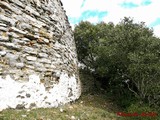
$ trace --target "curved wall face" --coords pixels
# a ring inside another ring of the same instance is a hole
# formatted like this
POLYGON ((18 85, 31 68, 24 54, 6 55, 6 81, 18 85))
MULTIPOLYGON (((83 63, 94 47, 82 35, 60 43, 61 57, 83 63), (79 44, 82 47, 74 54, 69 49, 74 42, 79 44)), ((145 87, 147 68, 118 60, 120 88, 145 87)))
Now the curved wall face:
POLYGON ((0 109, 11 108, 27 108, 50 107, 56 107, 61 104, 62 104, 78 99, 81 93, 81 87, 78 75, 77 66, 77 58, 75 45, 72 31, 67 18, 63 9, 62 4, 59 0, 1 0, 0 3, 0 109))

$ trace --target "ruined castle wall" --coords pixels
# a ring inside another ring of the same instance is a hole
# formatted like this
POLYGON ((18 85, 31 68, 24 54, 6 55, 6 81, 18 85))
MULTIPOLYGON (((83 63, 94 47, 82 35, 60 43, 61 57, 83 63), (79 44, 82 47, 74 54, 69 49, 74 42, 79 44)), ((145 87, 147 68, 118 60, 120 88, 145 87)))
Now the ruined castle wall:
POLYGON ((60 0, 1 0, 0 3, 0 95, 0 108, 20 108, 43 107, 54 107, 67 102, 72 101, 76 99, 80 96, 81 91, 77 68, 77 58, 76 49, 74 41, 73 34, 66 15, 60 0), (8 98, 12 99, 16 104, 12 105, 11 101, 8 98), (5 93, 7 89, 9 93, 5 93), (12 95, 8 95, 12 91, 12 95), (5 94, 4 96, 1 94, 5 94))

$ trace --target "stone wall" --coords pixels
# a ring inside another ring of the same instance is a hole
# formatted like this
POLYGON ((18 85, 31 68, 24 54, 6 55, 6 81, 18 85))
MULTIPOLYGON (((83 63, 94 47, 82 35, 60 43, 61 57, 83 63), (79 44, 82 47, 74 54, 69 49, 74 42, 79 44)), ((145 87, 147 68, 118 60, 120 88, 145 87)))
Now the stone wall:
POLYGON ((76 99, 80 96, 81 92, 80 84, 77 67, 77 58, 76 49, 74 41, 73 34, 66 15, 60 0, 1 0, 0 3, 0 95, 0 109, 10 108, 14 108, 49 107, 53 107, 72 101, 76 99), (14 105, 12 105, 11 101, 17 103, 14 105), (13 91, 12 95, 9 94, 13 91), (8 90, 8 93, 5 91, 8 90))

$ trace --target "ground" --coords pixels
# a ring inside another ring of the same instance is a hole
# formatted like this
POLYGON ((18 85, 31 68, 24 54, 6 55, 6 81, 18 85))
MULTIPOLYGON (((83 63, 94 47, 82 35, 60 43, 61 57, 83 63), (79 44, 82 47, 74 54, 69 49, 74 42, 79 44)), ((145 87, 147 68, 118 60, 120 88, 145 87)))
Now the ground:
POLYGON ((80 99, 72 103, 64 105, 59 108, 49 108, 45 109, 43 108, 39 109, 27 110, 16 110, 10 109, 0 112, 0 120, 117 120, 118 118, 118 116, 116 114, 119 110, 113 102, 108 98, 104 95, 100 94, 96 94, 92 95, 90 94, 85 94, 80 97, 80 99))

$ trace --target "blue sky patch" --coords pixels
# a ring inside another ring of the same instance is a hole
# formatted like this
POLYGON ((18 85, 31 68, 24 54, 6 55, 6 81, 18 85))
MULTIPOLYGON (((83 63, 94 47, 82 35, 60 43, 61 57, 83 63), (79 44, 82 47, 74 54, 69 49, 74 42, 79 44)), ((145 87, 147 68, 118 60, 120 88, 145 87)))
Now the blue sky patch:
POLYGON ((79 18, 72 17, 68 17, 70 23, 75 24, 76 24, 80 22, 79 19, 79 18))
POLYGON ((81 8, 85 6, 84 5, 86 1, 87 0, 83 0, 82 5, 81 3, 81 8))
POLYGON ((107 11, 103 11, 93 10, 86 10, 88 11, 84 11, 79 18, 69 17, 69 21, 73 24, 76 24, 83 20, 84 21, 88 19, 88 18, 97 17, 98 17, 99 21, 96 22, 98 22, 102 20, 106 15, 107 17, 108 12, 107 14, 107 11))
POLYGON ((138 7, 138 5, 132 2, 124 2, 120 4, 121 7, 129 9, 138 7))
POLYGON ((93 10, 86 10, 88 11, 84 11, 82 14, 81 18, 84 19, 92 17, 96 17, 97 15, 98 18, 102 18, 106 16, 107 14, 107 12, 105 11, 101 11, 95 10, 91 11, 93 10))
POLYGON ((148 26, 153 27, 154 27, 158 25, 160 25, 160 18, 158 18, 148 26))
POLYGON ((143 0, 141 4, 142 6, 146 6, 151 4, 152 3, 151 0, 143 0))

